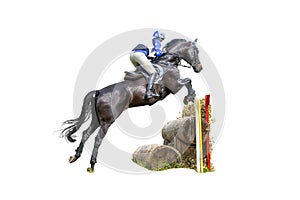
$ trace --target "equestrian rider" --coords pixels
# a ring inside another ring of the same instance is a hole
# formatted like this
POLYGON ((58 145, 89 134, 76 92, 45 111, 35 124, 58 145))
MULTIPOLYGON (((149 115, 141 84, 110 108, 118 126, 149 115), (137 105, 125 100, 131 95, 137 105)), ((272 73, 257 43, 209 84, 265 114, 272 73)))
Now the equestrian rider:
MULTIPOLYGON (((147 80, 145 99, 148 99, 152 97, 156 97, 160 96, 155 92, 153 85, 154 87, 154 82, 157 74, 152 64, 148 58, 149 54, 149 48, 142 44, 138 44, 132 51, 130 55, 130 59, 133 65, 136 67, 140 65, 149 75, 148 82, 147 80)), ((161 49, 161 42, 165 39, 165 35, 162 33, 157 32, 159 31, 155 31, 153 35, 153 41, 152 39, 153 47, 152 51, 156 57, 160 57, 163 53, 161 49)))

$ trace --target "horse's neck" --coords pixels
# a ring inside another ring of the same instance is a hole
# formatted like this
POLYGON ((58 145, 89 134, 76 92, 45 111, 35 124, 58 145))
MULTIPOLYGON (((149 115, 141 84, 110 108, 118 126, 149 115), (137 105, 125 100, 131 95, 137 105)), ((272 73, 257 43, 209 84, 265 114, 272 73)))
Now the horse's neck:
POLYGON ((167 65, 171 64, 175 66, 178 66, 179 62, 179 61, 175 56, 171 55, 165 55, 161 57, 158 57, 160 58, 156 60, 156 63, 159 64, 167 65))

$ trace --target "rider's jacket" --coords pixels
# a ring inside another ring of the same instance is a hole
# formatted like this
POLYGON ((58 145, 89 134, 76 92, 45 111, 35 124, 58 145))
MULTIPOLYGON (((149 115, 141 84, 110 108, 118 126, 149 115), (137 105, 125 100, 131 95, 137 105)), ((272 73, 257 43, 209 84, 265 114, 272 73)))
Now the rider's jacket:
POLYGON ((163 53, 161 49, 161 43, 159 39, 160 38, 153 38, 152 42, 154 47, 154 48, 151 50, 155 52, 155 56, 159 57, 162 56, 163 53))

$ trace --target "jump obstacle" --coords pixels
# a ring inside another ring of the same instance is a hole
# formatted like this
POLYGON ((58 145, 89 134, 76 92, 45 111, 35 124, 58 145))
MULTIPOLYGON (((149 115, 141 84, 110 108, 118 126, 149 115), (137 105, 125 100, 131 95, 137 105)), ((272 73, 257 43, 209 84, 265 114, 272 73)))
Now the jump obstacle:
POLYGON ((195 121, 196 125, 196 141, 197 147, 196 151, 197 167, 197 171, 201 173, 209 172, 212 171, 211 160, 211 151, 210 136, 209 134, 210 130, 205 130, 204 132, 206 133, 203 133, 203 123, 207 123, 208 127, 210 127, 210 95, 206 95, 204 100, 199 99, 195 99, 196 102, 194 103, 195 107, 196 119, 195 121))
POLYGON ((214 168, 211 162, 211 153, 212 151, 211 144, 213 140, 210 137, 211 114, 210 95, 206 95, 204 99, 198 99, 196 98, 193 104, 185 105, 183 109, 180 117, 165 124, 161 132, 164 141, 163 145, 153 144, 140 146, 132 155, 132 161, 143 167, 148 168, 146 169, 157 171, 174 168, 189 168, 201 173, 210 172, 214 171, 214 168))

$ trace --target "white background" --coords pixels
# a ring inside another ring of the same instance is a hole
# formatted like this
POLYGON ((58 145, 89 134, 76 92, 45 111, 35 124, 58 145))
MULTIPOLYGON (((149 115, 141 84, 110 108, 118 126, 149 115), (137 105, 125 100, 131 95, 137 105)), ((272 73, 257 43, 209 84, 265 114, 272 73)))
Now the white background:
POLYGON ((0 58, 1 124, 0 167, 1 199, 152 199, 156 198, 179 199, 261 199, 265 198, 292 199, 299 199, 299 132, 298 128, 299 110, 299 56, 300 48, 299 7, 296 1, 187 1, 111 1, 87 1, 80 3, 76 1, 52 1, 48 3, 37 1, 12 1, 0 3, 0 58), (78 163, 70 165, 67 161, 69 155, 73 154, 77 144, 69 144, 52 132, 58 129, 61 122, 72 117, 73 86, 80 68, 87 56, 102 42, 119 33, 145 27, 156 27, 174 30, 192 38, 199 37, 199 44, 210 56, 219 70, 225 88, 227 109, 225 125, 220 139, 213 153, 216 172, 207 174, 198 174, 190 170, 178 169, 146 175, 131 175, 119 173, 98 164, 96 168, 96 173, 92 175, 84 172, 90 159, 86 152, 78 163))

